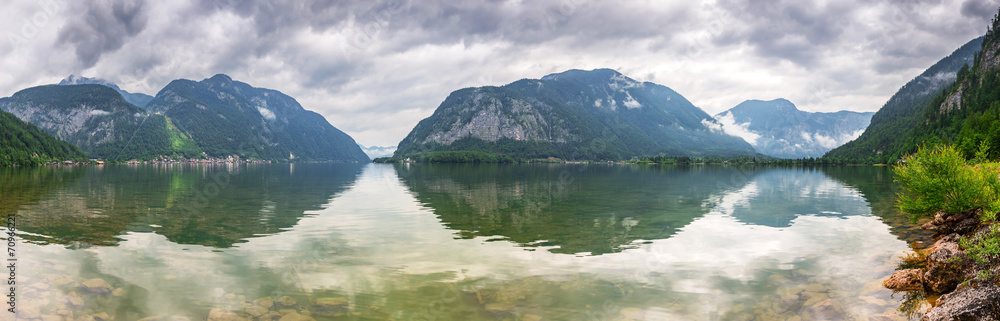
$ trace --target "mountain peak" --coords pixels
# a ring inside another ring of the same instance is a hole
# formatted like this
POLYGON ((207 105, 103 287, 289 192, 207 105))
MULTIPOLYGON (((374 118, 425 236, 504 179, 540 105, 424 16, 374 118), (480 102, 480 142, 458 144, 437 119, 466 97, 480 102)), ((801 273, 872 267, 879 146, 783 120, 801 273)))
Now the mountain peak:
POLYGON ((541 80, 556 80, 562 78, 599 78, 612 79, 618 77, 624 77, 622 74, 615 70, 606 68, 601 68, 588 71, 585 70, 575 69, 568 70, 563 72, 550 74, 542 77, 541 80))
POLYGON ((115 84, 106 80, 97 78, 93 78, 78 76, 72 74, 69 76, 61 80, 57 85, 66 85, 89 84, 94 84, 103 85, 111 88, 117 91, 121 91, 121 89, 115 84))
POLYGON ((215 75, 210 78, 206 79, 206 81, 217 82, 232 83, 233 79, 229 76, 225 74, 220 73, 215 75))
POLYGON ((757 100, 747 100, 730 109, 729 111, 735 111, 752 113, 769 112, 800 112, 795 105, 786 99, 782 98, 778 98, 769 101, 757 100))
POLYGON ((149 95, 141 93, 131 93, 122 89, 112 82, 103 79, 78 76, 72 75, 60 81, 57 85, 63 86, 70 85, 90 84, 101 85, 108 87, 118 92, 128 102, 139 107, 144 108, 153 97, 149 95))

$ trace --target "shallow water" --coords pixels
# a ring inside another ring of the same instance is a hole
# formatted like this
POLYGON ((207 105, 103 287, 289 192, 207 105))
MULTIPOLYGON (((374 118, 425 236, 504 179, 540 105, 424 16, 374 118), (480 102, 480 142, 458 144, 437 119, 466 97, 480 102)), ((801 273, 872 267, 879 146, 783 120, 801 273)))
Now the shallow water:
POLYGON ((895 314, 902 296, 880 287, 880 279, 890 275, 910 242, 928 239, 892 207, 893 183, 889 169, 873 167, 786 168, 768 167, 590 165, 419 165, 264 164, 260 165, 161 165, 18 168, 0 168, 1 211, 18 215, 17 307, 22 320, 45 315, 76 318, 103 313, 122 321, 154 316, 177 316, 204 321, 214 309, 217 316, 276 318, 297 313, 321 320, 765 320, 868 319, 868 315, 895 314))

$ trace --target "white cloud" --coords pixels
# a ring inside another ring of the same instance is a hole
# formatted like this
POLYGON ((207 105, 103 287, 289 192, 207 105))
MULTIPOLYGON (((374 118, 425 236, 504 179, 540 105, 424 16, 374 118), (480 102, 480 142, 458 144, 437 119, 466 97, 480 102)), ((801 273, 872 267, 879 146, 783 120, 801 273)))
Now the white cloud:
POLYGON ((276 116, 271 110, 264 108, 260 107, 256 107, 261 115, 266 119, 271 120, 275 120, 276 116))
POLYGON ((723 132, 723 130, 722 125, 716 122, 711 121, 708 119, 705 119, 701 120, 702 125, 706 127, 711 131, 716 132, 723 132))
POLYGON ((735 118, 731 113, 727 112, 715 118, 721 125, 724 132, 729 135, 742 138, 752 145, 756 146, 757 140, 762 136, 748 129, 749 123, 736 123, 735 118))
POLYGON ((627 96, 625 101, 623 102, 624 106, 630 109, 634 109, 643 107, 642 106, 642 105, 635 100, 631 95, 631 94, 626 92, 627 96))

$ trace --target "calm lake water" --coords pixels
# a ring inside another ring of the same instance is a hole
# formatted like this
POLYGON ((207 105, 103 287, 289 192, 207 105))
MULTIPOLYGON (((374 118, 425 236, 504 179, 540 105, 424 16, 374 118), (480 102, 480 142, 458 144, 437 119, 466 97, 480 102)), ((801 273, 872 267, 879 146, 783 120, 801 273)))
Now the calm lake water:
POLYGON ((890 169, 882 167, 761 167, 589 165, 503 165, 272 164, 266 165, 158 165, 79 167, 0 168, 1 215, 18 215, 17 298, 20 320, 50 315, 79 317, 103 313, 120 321, 156 316, 177 316, 206 321, 213 309, 217 320, 296 318, 295 313, 321 320, 749 320, 861 319, 877 314, 895 314, 903 297, 881 287, 881 279, 891 274, 912 241, 926 241, 928 237, 893 208, 894 186, 890 169))

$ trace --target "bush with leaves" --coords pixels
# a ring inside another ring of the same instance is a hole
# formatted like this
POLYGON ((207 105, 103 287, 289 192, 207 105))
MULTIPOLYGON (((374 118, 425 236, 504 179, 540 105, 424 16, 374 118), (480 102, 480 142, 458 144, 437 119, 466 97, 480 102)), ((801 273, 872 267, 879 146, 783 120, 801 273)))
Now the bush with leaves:
POLYGON ((911 214, 914 219, 924 216, 931 216, 938 212, 951 213, 958 213, 976 210, 982 210, 984 220, 989 221, 994 220, 996 213, 1000 208, 1000 181, 995 170, 989 167, 968 165, 961 152, 955 147, 948 145, 938 145, 931 147, 922 147, 917 153, 904 158, 904 164, 894 168, 897 182, 902 183, 904 191, 899 195, 898 204, 901 210, 911 214))

